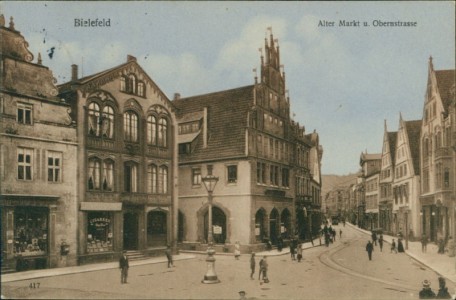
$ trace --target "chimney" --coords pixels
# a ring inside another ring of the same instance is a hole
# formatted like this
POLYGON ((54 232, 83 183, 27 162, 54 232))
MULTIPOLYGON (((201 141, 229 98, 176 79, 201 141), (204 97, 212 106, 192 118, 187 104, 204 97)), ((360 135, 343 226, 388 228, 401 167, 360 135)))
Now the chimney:
POLYGON ((137 61, 136 57, 131 55, 127 55, 127 62, 133 61, 137 61))
POLYGON ((174 93, 174 97, 173 100, 179 100, 181 97, 180 93, 174 93))
POLYGON ((71 67, 71 79, 72 81, 76 81, 78 78, 78 65, 74 64, 72 64, 71 67))

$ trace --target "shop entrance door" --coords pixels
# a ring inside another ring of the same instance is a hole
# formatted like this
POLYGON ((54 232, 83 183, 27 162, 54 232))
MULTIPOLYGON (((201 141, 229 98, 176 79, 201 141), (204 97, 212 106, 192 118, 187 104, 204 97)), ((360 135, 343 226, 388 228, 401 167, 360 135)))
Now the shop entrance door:
POLYGON ((138 248, 138 213, 130 212, 126 212, 125 214, 124 212, 123 234, 123 245, 124 250, 137 250, 138 248))

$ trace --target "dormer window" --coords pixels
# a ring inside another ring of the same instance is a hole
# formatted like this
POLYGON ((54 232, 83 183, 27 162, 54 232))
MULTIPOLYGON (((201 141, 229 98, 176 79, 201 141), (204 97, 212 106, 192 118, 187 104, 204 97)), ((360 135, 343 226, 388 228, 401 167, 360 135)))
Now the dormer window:
POLYGON ((143 97, 145 97, 146 91, 145 83, 143 81, 139 81, 136 76, 136 75, 132 74, 128 74, 130 75, 121 76, 120 81, 120 91, 125 92, 130 94, 134 94, 143 97))
POLYGON ((144 97, 144 83, 142 82, 138 82, 138 94, 139 96, 144 97))
POLYGON ((120 91, 121 91, 125 92, 126 90, 126 80, 124 76, 123 75, 120 79, 120 91))
POLYGON ((136 78, 133 74, 129 75, 129 92, 135 94, 136 94, 136 78))

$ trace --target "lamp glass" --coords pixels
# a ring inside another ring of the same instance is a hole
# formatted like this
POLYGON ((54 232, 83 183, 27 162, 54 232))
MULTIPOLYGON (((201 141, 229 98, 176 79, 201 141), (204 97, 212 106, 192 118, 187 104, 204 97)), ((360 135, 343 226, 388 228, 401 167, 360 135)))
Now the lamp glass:
POLYGON ((208 192, 213 192, 217 183, 219 179, 218 177, 211 175, 209 175, 204 177, 203 176, 202 180, 208 192))

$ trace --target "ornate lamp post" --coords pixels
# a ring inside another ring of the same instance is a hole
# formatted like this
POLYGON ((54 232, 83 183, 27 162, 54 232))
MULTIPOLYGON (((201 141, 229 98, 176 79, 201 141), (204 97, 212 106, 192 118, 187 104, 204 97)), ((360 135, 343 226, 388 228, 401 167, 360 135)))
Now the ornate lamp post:
POLYGON ((207 265, 207 271, 201 283, 211 284, 220 282, 215 272, 215 256, 214 258, 215 250, 213 247, 213 235, 212 212, 212 195, 219 178, 213 175, 212 174, 212 165, 208 165, 207 168, 208 173, 207 176, 203 177, 202 180, 203 183, 208 192, 208 201, 209 205, 208 210, 208 244, 207 253, 208 255, 206 259, 207 265))

